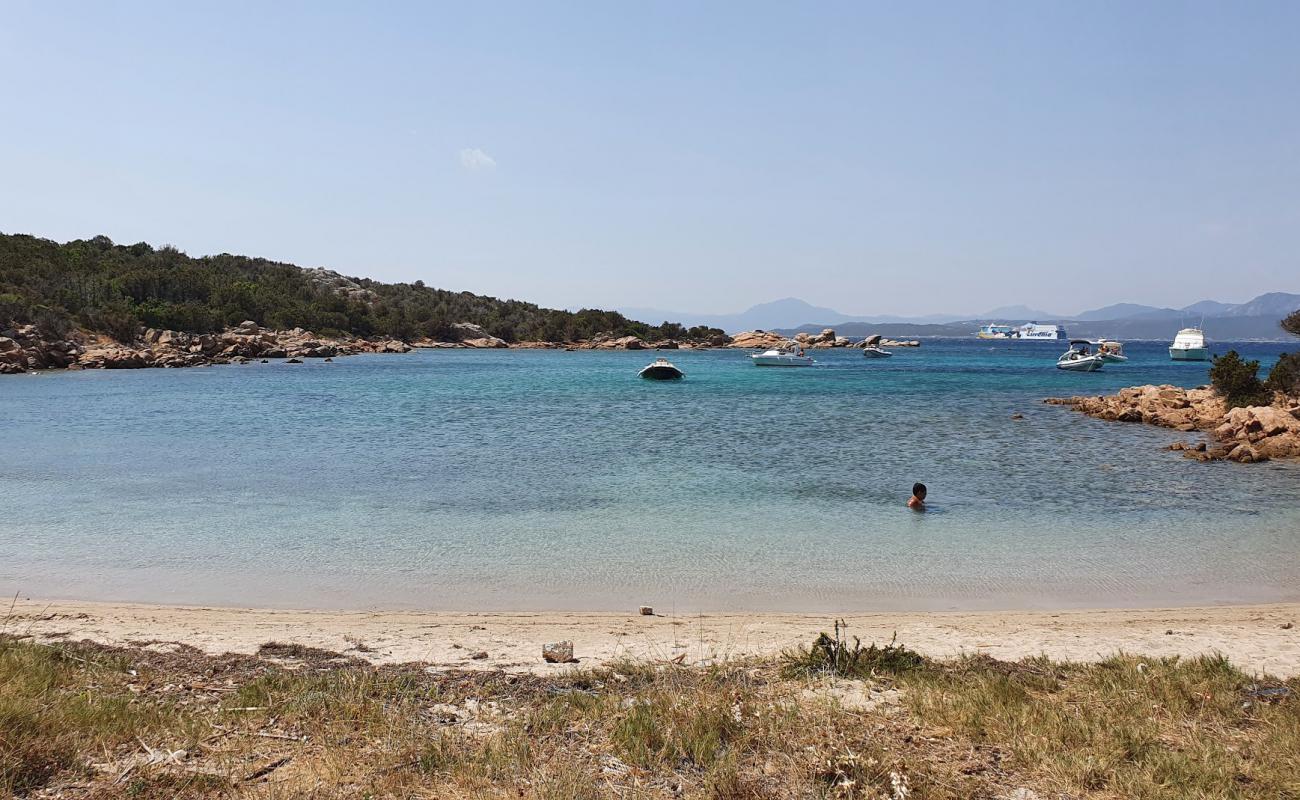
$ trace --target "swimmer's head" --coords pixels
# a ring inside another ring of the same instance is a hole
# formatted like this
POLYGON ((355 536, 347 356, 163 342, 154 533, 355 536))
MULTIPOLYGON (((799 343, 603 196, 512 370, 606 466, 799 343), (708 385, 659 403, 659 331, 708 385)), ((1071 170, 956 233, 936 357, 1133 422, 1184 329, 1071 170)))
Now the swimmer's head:
POLYGON ((927 494, 927 488, 924 483, 915 482, 912 490, 912 494, 919 499, 924 500, 927 494))

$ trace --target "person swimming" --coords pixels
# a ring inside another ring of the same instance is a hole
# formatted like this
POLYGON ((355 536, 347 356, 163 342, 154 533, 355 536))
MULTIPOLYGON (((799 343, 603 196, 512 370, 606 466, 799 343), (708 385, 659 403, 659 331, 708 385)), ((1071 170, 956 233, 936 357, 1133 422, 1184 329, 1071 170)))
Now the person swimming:
POLYGON ((907 504, 909 508, 915 511, 926 511, 925 501, 927 494, 927 488, 923 483, 917 482, 912 489, 912 495, 907 504))

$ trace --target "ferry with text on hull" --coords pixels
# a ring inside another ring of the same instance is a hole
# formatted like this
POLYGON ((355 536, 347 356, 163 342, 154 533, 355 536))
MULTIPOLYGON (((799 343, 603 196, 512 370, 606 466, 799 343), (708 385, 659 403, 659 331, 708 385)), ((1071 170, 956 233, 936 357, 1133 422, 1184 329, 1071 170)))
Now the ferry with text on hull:
POLYGON ((685 373, 665 358, 660 357, 650 364, 641 369, 638 374, 641 378, 656 380, 672 380, 681 379, 685 373))
POLYGON ((987 339, 1034 340, 1048 341, 1066 340, 1067 332, 1063 326, 1030 322, 1023 325, 1013 327, 1009 325, 999 324, 990 324, 982 326, 975 334, 978 338, 987 339))
POLYGON ((1179 330, 1169 349, 1170 360, 1197 361, 1205 361, 1208 357, 1204 332, 1199 328, 1192 327, 1179 330))
POLYGON ((1068 371, 1089 372, 1100 370, 1105 363, 1101 355, 1090 351, 1090 342, 1086 340, 1071 340, 1069 349, 1057 359, 1057 368, 1068 371))
POLYGON ((805 356, 802 347, 791 346, 767 350, 758 354, 754 354, 750 357, 755 366, 789 367, 804 367, 811 366, 814 362, 813 358, 805 356))

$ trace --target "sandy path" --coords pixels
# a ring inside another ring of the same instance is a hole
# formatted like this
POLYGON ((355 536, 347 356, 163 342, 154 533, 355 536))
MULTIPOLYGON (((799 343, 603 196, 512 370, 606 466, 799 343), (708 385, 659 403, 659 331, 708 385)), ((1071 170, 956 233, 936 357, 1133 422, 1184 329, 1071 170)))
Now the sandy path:
MULTIPOLYGON (((610 613, 485 613, 292 611, 83 602, 19 600, 10 612, 0 606, 0 631, 48 641, 87 639, 112 644, 146 641, 182 642, 209 652, 254 652, 267 641, 291 642, 358 655, 377 663, 420 661, 461 667, 543 671, 564 668, 542 663, 540 653, 543 642, 571 639, 581 663, 590 665, 621 657, 668 659, 684 654, 687 664, 738 656, 773 654, 812 640, 819 631, 829 629, 833 620, 827 615, 768 613, 716 613, 693 616, 645 616, 610 613)), ((896 630, 899 641, 926 654, 941 657, 978 651, 1005 660, 1043 653, 1057 659, 1088 660, 1123 651, 1157 656, 1223 652, 1245 671, 1287 676, 1300 674, 1300 623, 1300 604, 1142 610, 976 613, 867 613, 848 615, 849 632, 867 641, 887 642, 896 630)))

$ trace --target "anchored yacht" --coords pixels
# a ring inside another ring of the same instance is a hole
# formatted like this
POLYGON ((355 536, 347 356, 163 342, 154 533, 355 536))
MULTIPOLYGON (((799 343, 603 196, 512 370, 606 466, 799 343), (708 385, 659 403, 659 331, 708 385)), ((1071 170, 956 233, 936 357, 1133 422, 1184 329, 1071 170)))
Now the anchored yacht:
POLYGON ((1208 360, 1206 343, 1203 331, 1199 328, 1191 327, 1179 330, 1169 350, 1171 360, 1198 361, 1208 360))

